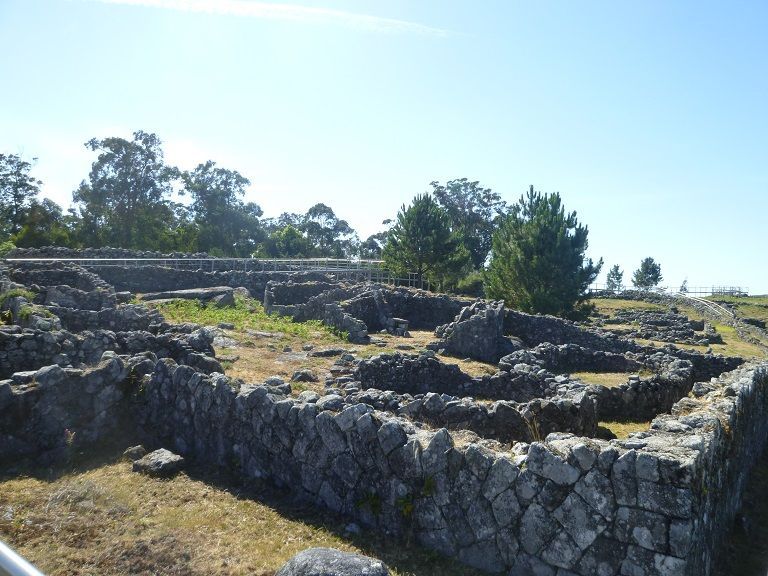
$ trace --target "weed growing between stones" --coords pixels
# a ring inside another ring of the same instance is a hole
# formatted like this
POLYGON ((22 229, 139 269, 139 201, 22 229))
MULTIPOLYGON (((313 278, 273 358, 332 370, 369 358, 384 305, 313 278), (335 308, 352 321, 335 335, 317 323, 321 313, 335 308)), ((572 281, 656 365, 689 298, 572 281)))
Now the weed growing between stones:
POLYGON ((18 288, 16 288, 0 293, 0 308, 10 299, 16 297, 22 297, 29 301, 33 300, 36 294, 30 290, 18 288))
POLYGON ((381 512, 382 506, 381 497, 376 492, 372 492, 367 495, 356 502, 356 507, 363 509, 367 508, 374 516, 378 516, 381 512))

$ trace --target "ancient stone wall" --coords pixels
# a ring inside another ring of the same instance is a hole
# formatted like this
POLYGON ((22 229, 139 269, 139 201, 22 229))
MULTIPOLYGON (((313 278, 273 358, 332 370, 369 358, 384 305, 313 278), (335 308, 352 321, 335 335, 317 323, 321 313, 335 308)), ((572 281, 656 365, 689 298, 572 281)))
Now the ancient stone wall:
POLYGON ((540 315, 531 315, 511 310, 506 310, 504 325, 504 334, 514 336, 521 339, 525 344, 532 347, 545 342, 556 344, 575 344, 591 349, 621 353, 628 350, 632 350, 635 346, 631 341, 621 339, 611 333, 594 331, 573 322, 552 316, 540 315))
POLYGON ((189 334, 166 333, 157 335, 142 331, 116 332, 105 330, 86 331, 76 334, 66 331, 23 330, 17 326, 2 326, 0 330, 0 378, 6 378, 17 372, 34 371, 40 367, 55 364, 63 367, 68 366, 78 367, 91 365, 99 361, 105 351, 121 354, 134 354, 151 351, 159 357, 170 357, 194 366, 206 372, 221 371, 221 365, 215 360, 212 345, 213 335, 205 329, 198 329, 189 334))
POLYGON ((350 405, 362 403, 372 406, 378 410, 386 410, 418 422, 426 423, 435 428, 446 428, 450 430, 469 430, 484 438, 507 442, 529 442, 542 439, 552 432, 568 432, 580 435, 594 436, 597 428, 596 408, 592 398, 585 395, 574 402, 557 397, 550 399, 539 399, 524 403, 500 400, 492 403, 481 403, 470 397, 461 398, 444 394, 429 393, 425 394, 397 394, 391 391, 369 388, 343 397, 343 403, 350 405))
POLYGON ((290 280, 286 281, 282 281, 273 280, 267 284, 263 300, 265 308, 270 314, 273 305, 278 305, 282 306, 302 304, 306 303, 311 298, 333 289, 348 287, 348 285, 337 282, 319 281, 306 281, 302 282, 290 280))
POLYGON ((246 288, 254 298, 261 299, 268 281, 279 279, 286 280, 325 281, 329 278, 322 273, 308 272, 286 273, 254 271, 218 271, 212 272, 201 270, 183 270, 152 265, 154 266, 89 266, 90 269, 118 290, 140 293, 223 286, 246 288))
POLYGON ((510 574, 628 574, 707 575, 714 545, 730 523, 739 503, 739 489, 751 466, 747 456, 763 449, 768 431, 767 367, 741 371, 708 385, 694 406, 680 405, 676 414, 657 417, 651 430, 624 441, 597 441, 560 434, 550 435, 545 443, 516 444, 511 454, 496 452, 477 444, 457 447, 448 431, 429 432, 362 403, 321 410, 316 403, 290 398, 266 386, 241 387, 221 376, 209 378, 167 361, 158 363, 147 390, 147 423, 157 427, 157 434, 182 453, 239 470, 244 476, 270 479, 317 504, 344 513, 365 524, 390 532, 411 531, 422 544, 492 573, 511 570, 510 574))
MULTIPOLYGON (((0 463, 11 465, 22 457, 36 457, 42 462, 66 457, 68 450, 85 448, 116 430, 117 423, 137 425, 151 444, 160 443, 191 458, 219 466, 244 477, 267 479, 318 505, 344 514, 384 533, 411 533, 421 544, 492 573, 563 575, 579 574, 707 575, 716 546, 740 505, 740 493, 756 454, 764 448, 768 431, 768 365, 741 369, 711 382, 700 382, 668 414, 656 417, 649 431, 609 442, 560 433, 549 434, 544 442, 517 441, 509 448, 480 441, 462 445, 446 430, 425 429, 421 422, 472 430, 509 441, 513 430, 497 426, 524 414, 511 401, 482 406, 474 401, 432 394, 397 398, 399 416, 377 409, 379 391, 355 392, 337 402, 310 393, 291 398, 289 386, 249 385, 145 352, 169 334, 116 333, 115 349, 143 351, 129 358, 103 352, 96 368, 68 369, 51 366, 0 382, 0 463)), ((543 374, 541 408, 568 389, 568 380, 543 374)), ((191 331, 183 346, 204 349, 208 341, 204 333, 191 331)))
POLYGON ((63 329, 73 332, 79 332, 89 330, 113 330, 132 331, 137 330, 148 331, 152 325, 162 322, 162 317, 159 312, 149 309, 142 305, 129 305, 101 309, 97 311, 63 307, 51 305, 47 306, 48 310, 59 318, 63 329))
POLYGON ((288 316, 299 322, 311 320, 318 320, 339 331, 347 334, 350 342, 365 342, 368 338, 368 327, 364 322, 345 311, 341 302, 353 297, 365 289, 365 285, 357 285, 337 284, 326 290, 319 290, 319 286, 315 283, 293 283, 283 284, 273 281, 269 281, 265 289, 264 305, 266 313, 288 316), (282 304, 281 301, 296 302, 303 296, 309 296, 305 301, 297 303, 282 304), (284 299, 278 301, 278 296, 284 299))
POLYGON ((275 279, 267 287, 264 298, 265 309, 289 315, 300 314, 314 318, 319 315, 316 302, 339 302, 345 312, 365 322, 370 332, 389 328, 389 321, 394 317, 408 320, 410 329, 433 330, 439 325, 451 322, 463 307, 470 305, 470 301, 443 294, 436 294, 420 290, 397 287, 391 287, 368 283, 355 284, 326 282, 308 282, 299 276, 291 280, 275 279))
POLYGON ((505 311, 503 302, 492 302, 478 301, 462 309, 452 322, 436 327, 435 334, 440 340, 429 346, 434 349, 441 349, 448 354, 461 357, 468 357, 482 362, 497 363, 501 357, 521 347, 519 340, 514 342, 504 336, 504 329, 505 311))
POLYGON ((9 268, 8 275, 13 282, 29 286, 35 285, 44 287, 65 286, 72 289, 89 292, 99 289, 109 292, 113 292, 112 287, 96 274, 81 267, 70 263, 54 262, 27 262, 15 264, 9 268))
POLYGON ((117 304, 117 299, 112 289, 98 288, 94 290, 87 291, 81 290, 64 285, 50 285, 43 286, 35 298, 34 302, 47 306, 57 306, 81 310, 98 311, 107 308, 114 308, 117 304))
POLYGON ((128 402, 123 402, 125 395, 125 382, 128 372, 125 361, 108 353, 97 366, 83 370, 70 368, 64 369, 57 365, 48 366, 30 373, 15 374, 12 380, 0 381, 0 468, 17 464, 22 458, 32 458, 43 464, 67 460, 68 454, 95 443, 127 423, 122 419, 130 407, 128 402))

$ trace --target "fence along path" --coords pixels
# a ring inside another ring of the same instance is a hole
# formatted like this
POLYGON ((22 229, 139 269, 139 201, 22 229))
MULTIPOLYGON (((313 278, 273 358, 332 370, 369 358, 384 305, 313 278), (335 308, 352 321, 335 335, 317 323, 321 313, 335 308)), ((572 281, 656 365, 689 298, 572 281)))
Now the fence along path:
MULTIPOLYGON (((652 293, 657 293, 670 295, 695 296, 721 295, 734 296, 747 296, 749 292, 748 288, 740 286, 702 286, 698 287, 689 287, 686 291, 681 293, 677 289, 669 287, 653 287, 646 290, 652 293)), ((593 284, 588 287, 588 292, 598 292, 605 291, 611 292, 615 291, 606 284, 593 284)), ((619 287, 618 292, 629 290, 636 290, 641 291, 644 289, 638 288, 632 288, 623 285, 619 287)))
POLYGON ((671 295, 675 297, 688 299, 703 305, 705 306, 715 314, 719 316, 724 317, 729 320, 737 319, 735 313, 731 310, 715 302, 685 293, 678 292, 671 295))

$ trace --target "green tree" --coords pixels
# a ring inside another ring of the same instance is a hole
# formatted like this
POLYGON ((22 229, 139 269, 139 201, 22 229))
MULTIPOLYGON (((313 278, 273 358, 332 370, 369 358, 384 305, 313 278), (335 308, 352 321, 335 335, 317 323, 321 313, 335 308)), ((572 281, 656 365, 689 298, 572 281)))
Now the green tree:
POLYGON ((663 279, 660 264, 656 263, 652 257, 647 257, 641 261, 640 267, 634 271, 632 282, 635 287, 641 289, 647 289, 658 285, 663 279))
POLYGON ((475 270, 481 270, 484 266, 492 245, 493 232, 499 219, 506 212, 506 204, 499 195, 488 188, 484 188, 476 181, 461 178, 449 181, 444 186, 437 181, 431 182, 434 197, 437 203, 446 210, 451 222, 452 230, 461 235, 462 240, 470 255, 472 265, 475 270))
POLYGON ((356 233, 346 221, 338 218, 330 207, 322 203, 318 203, 310 208, 303 217, 299 228, 305 233, 306 237, 315 248, 314 253, 318 256, 336 258, 349 257, 355 253, 358 242, 356 233))
POLYGON ((21 247, 66 246, 71 245, 70 231, 71 217, 64 216, 61 207, 47 198, 40 201, 33 199, 30 205, 25 212, 21 230, 13 236, 13 241, 16 246, 21 247))
POLYGON ((617 264, 611 268, 607 274, 606 281, 606 289, 610 291, 617 292, 621 290, 623 286, 622 284, 623 280, 623 273, 617 264))
POLYGON ((387 227, 387 229, 369 236, 366 240, 360 243, 359 248, 359 256, 361 259, 376 260, 381 259, 384 246, 386 243, 390 228, 393 222, 391 219, 386 219, 381 224, 387 227))
POLYGON ((73 200, 78 207, 82 218, 79 233, 84 243, 91 246, 111 246, 142 249, 167 249, 175 213, 169 198, 172 191, 172 183, 180 177, 178 170, 165 164, 160 139, 154 134, 136 131, 131 141, 116 136, 101 140, 93 139, 84 144, 92 151, 99 153, 92 167, 88 181, 83 181, 73 195, 73 200))
POLYGON ((41 181, 30 175, 32 164, 24 160, 20 156, 12 154, 0 154, 0 239, 16 234, 22 229, 26 212, 35 200, 40 190, 41 181))
POLYGON ((274 229, 269 235, 258 247, 254 255, 255 257, 270 258, 307 258, 311 256, 313 249, 312 243, 296 228, 290 224, 280 228, 274 229))
POLYGON ((183 172, 184 192, 192 197, 190 208, 192 218, 197 229, 196 239, 199 250, 233 256, 248 256, 264 235, 259 222, 262 212, 260 207, 254 203, 244 204, 241 200, 250 181, 237 171, 216 167, 215 162, 209 161, 204 164, 199 164, 193 172, 183 172))
POLYGON ((450 219, 447 214, 428 193, 416 196, 409 207, 403 205, 397 216, 396 222, 388 234, 382 255, 386 267, 398 274, 414 273, 421 287, 425 280, 445 282, 444 276, 452 270, 461 270, 465 268, 470 257, 457 235, 451 230, 450 219))
POLYGON ((527 312, 553 314, 568 317, 578 317, 586 311, 587 288, 596 278, 602 266, 602 258, 596 264, 586 257, 588 229, 578 222, 575 212, 565 213, 559 193, 541 194, 531 186, 527 194, 511 207, 509 215, 504 218, 493 238, 490 264, 486 274, 486 293, 489 298, 505 300, 508 305, 527 312))

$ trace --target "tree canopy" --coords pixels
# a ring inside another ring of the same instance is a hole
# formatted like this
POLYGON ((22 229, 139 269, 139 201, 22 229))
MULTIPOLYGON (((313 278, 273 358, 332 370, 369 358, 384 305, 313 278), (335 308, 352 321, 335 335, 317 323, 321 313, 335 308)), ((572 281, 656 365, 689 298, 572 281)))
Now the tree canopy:
POLYGON ((492 245, 493 231, 499 219, 506 211, 506 204, 497 193, 480 185, 478 181, 470 181, 466 178, 448 181, 444 186, 436 181, 431 182, 435 201, 447 212, 453 231, 459 235, 471 258, 472 267, 477 271, 483 268, 492 245))
POLYGON ((19 233, 23 227, 26 213, 34 201, 40 190, 41 181, 30 175, 32 164, 15 154, 0 154, 0 237, 5 237, 19 233))
POLYGON ((174 212, 168 200, 172 191, 172 184, 179 176, 178 170, 165 164, 160 139, 154 134, 137 130, 130 141, 115 136, 100 140, 92 139, 85 144, 87 148, 99 154, 93 165, 87 182, 83 181, 73 195, 73 201, 78 206, 81 218, 80 235, 84 243, 91 246, 118 246, 127 248, 146 249, 168 248, 169 243, 164 236, 168 222, 174 219, 174 212))
MULTIPOLYGON (((575 212, 566 214, 558 194, 540 194, 532 189, 510 208, 497 193, 467 178, 431 183, 432 193, 417 195, 409 206, 402 205, 395 221, 383 220, 383 230, 361 241, 353 228, 328 205, 319 201, 303 213, 285 212, 275 218, 265 218, 258 203, 245 201, 252 182, 245 175, 209 160, 186 172, 165 162, 161 139, 155 134, 137 130, 130 139, 113 137, 91 139, 84 145, 97 155, 87 177, 73 193, 73 207, 65 214, 54 201, 37 199, 42 182, 32 175, 32 163, 14 154, 0 154, 0 243, 31 247, 51 245, 129 248, 139 250, 205 252, 215 256, 286 258, 346 258, 383 259, 387 268, 400 275, 413 274, 421 285, 425 282, 440 289, 481 295, 483 281, 487 297, 504 298, 510 305, 529 311, 575 316, 582 307, 587 286, 596 276, 602 264, 586 259, 587 227, 579 225, 575 212)), ((634 277, 643 285, 661 280, 648 275, 645 261, 634 277)), ((615 265, 608 276, 609 285, 621 285, 622 273, 615 265)))
POLYGON ((418 284, 423 285, 424 280, 440 282, 443 275, 452 269, 459 269, 465 266, 469 256, 460 239, 451 229, 450 219, 445 210, 438 205, 430 194, 416 195, 410 207, 403 205, 397 216, 395 224, 389 232, 382 256, 386 267, 398 274, 415 273, 418 284))
POLYGON ((493 237, 491 259, 486 275, 486 293, 489 298, 502 299, 509 305, 526 312, 552 314, 574 318, 585 311, 586 289, 596 278, 602 265, 602 259, 596 263, 586 257, 588 229, 579 223, 575 212, 565 213, 559 193, 545 194, 537 192, 532 187, 510 210, 509 215, 504 218, 493 237))
POLYGON ((217 167, 215 162, 209 161, 203 164, 199 164, 193 172, 183 172, 184 193, 193 199, 189 208, 196 228, 197 250, 231 256, 250 256, 258 243, 266 237, 261 228, 259 219, 262 215, 262 209, 255 203, 244 204, 241 199, 251 182, 237 171, 217 167))
POLYGON ((640 267, 634 271, 632 281, 634 286, 641 289, 647 289, 658 285, 663 279, 660 264, 656 263, 652 257, 647 257, 641 261, 640 267))

